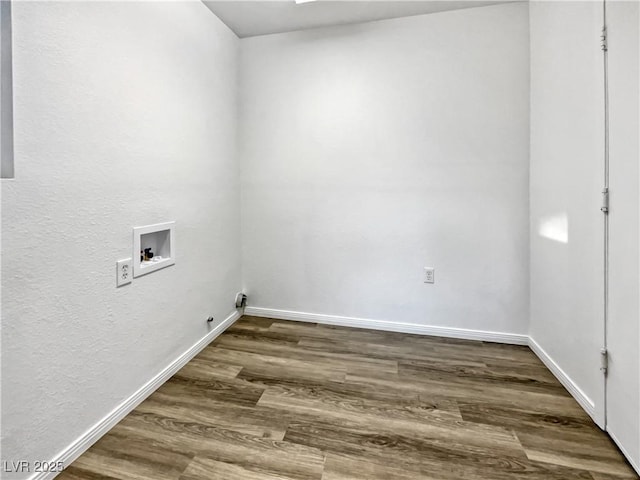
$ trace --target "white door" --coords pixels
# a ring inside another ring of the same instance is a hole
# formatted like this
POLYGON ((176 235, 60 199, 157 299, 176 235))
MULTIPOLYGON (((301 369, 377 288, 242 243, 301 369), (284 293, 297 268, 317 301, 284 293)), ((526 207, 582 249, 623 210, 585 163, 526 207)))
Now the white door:
POLYGON ((605 425, 605 376, 600 370, 600 351, 605 346, 604 263, 604 222, 600 194, 604 184, 604 103, 603 58, 599 40, 603 11, 602 2, 580 1, 575 2, 531 1, 530 6, 531 57, 531 166, 530 172, 531 242, 531 318, 530 335, 539 352, 557 364, 563 378, 575 397, 601 427, 605 425))
POLYGON ((639 233, 640 215, 640 199, 639 195, 640 175, 639 122, 640 108, 639 44, 640 4, 636 1, 607 2, 609 94, 609 136, 610 140, 609 159, 610 186, 609 243, 609 282, 607 340, 609 355, 609 366, 606 384, 606 429, 640 473, 640 283, 639 233))

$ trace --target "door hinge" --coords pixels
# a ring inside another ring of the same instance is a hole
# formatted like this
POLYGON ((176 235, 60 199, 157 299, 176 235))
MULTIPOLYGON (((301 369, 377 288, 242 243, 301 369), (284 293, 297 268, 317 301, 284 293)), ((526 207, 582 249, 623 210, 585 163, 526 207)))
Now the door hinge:
POLYGON ((610 213, 609 212, 609 189, 605 187, 602 191, 602 202, 601 211, 606 214, 610 213))
POLYGON ((609 366, 609 354, 607 349, 603 348, 600 352, 601 364, 600 370, 602 371, 604 375, 607 375, 609 366))
POLYGON ((608 51, 608 44, 607 31, 606 26, 603 26, 602 29, 600 38, 601 42, 601 50, 605 52, 608 51))

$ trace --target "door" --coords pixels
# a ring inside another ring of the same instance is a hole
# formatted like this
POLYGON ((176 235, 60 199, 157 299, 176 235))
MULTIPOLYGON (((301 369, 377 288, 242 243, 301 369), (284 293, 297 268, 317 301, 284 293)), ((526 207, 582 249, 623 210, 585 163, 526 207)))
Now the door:
POLYGON ((640 308, 639 304, 640 290, 640 239, 639 235, 640 213, 640 199, 639 195, 640 175, 639 163, 640 155, 638 136, 639 128, 640 103, 639 48, 640 3, 630 1, 606 2, 606 19, 608 35, 609 120, 609 182, 610 186, 608 302, 607 337, 607 347, 609 354, 609 366, 606 381, 606 429, 640 474, 640 308))
POLYGON ((537 350, 556 364, 567 388, 601 427, 605 426, 605 376, 600 370, 600 352, 605 344, 604 240, 605 236, 600 194, 604 183, 604 108, 603 55, 600 49, 600 33, 603 11, 602 2, 557 2, 535 1, 530 3, 531 62, 531 166, 530 170, 531 258, 531 316, 530 335, 537 350))

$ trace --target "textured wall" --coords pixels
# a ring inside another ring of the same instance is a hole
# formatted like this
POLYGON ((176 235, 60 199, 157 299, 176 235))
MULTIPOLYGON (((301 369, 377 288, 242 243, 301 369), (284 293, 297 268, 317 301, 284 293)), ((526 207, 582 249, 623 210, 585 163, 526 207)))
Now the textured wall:
POLYGON ((206 317, 213 314, 220 322, 233 311, 234 294, 240 287, 238 168, 236 158, 236 79, 237 39, 201 2, 14 2, 14 40, 16 179, 2 183, 2 408, 2 458, 8 460, 49 460, 206 334, 206 317), (132 285, 115 289, 115 260, 132 256, 132 226, 176 220, 177 265, 134 280, 132 285))
POLYGON ((241 135, 243 243, 243 278, 253 306, 325 314, 514 333, 526 333, 528 318, 528 72, 528 12, 526 4, 508 4, 356 25, 243 39, 241 43, 241 135), (423 266, 436 267, 436 285, 428 286, 422 282, 423 266))

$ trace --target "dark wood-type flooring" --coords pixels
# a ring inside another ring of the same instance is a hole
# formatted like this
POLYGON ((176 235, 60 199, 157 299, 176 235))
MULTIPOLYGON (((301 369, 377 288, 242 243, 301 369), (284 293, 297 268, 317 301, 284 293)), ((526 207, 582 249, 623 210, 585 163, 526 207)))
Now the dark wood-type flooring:
POLYGON ((496 344, 244 317, 232 326, 57 477, 61 480, 316 480, 516 480, 613 480, 637 478, 607 435, 598 429, 575 401, 528 348, 496 344))

